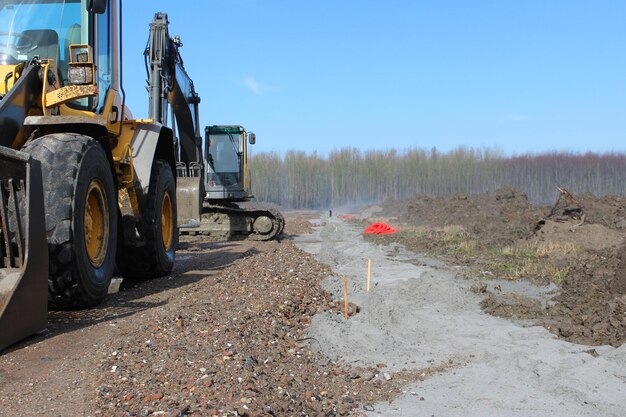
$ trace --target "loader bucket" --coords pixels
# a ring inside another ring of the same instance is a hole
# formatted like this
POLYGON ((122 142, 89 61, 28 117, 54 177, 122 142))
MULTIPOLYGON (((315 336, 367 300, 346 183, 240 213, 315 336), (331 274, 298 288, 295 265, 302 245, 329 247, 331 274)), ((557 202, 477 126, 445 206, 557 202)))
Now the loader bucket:
POLYGON ((41 170, 39 162, 31 159, 30 155, 0 146, 0 351, 10 345, 45 328, 47 324, 47 297, 48 257, 41 170))

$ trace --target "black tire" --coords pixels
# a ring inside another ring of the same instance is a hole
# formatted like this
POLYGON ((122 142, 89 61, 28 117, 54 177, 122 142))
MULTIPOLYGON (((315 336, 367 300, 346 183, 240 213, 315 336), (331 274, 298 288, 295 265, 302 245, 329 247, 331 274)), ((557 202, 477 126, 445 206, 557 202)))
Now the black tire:
POLYGON ((53 309, 73 309, 98 305, 107 294, 115 266, 117 234, 117 201, 112 171, 102 145, 92 138, 76 134, 52 134, 36 139, 22 149, 41 162, 49 258, 49 307, 53 309))
POLYGON ((176 186, 174 176, 170 166, 166 161, 157 159, 153 162, 148 193, 142 208, 142 217, 140 231, 142 235, 144 244, 140 246, 125 245, 121 238, 118 251, 117 266, 122 275, 126 279, 150 279, 164 276, 170 273, 174 265, 176 245, 178 241, 178 236, 176 202, 176 186))

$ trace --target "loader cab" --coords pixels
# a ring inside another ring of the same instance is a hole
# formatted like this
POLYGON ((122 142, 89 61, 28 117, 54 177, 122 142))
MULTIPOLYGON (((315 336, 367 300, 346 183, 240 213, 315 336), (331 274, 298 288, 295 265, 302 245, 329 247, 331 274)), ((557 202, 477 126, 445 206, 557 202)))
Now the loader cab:
MULTIPOLYGON (((6 75, 12 72, 18 64, 29 62, 35 58, 52 61, 57 68, 57 86, 63 82, 63 76, 60 71, 64 63, 68 61, 69 49, 64 48, 66 42, 87 43, 86 30, 86 11, 79 1, 66 1, 0 0, 0 70, 3 80, 6 75), (74 29, 82 26, 86 31, 74 29)), ((9 75, 9 81, 13 78, 9 75)))
POLYGON ((253 133, 247 133, 242 126, 207 126, 205 130, 205 156, 207 161, 206 182, 207 200, 247 201, 252 197, 249 193, 249 179, 247 163, 247 143, 255 143, 255 137, 253 133))
POLYGON ((79 59, 92 61, 94 71, 91 78, 98 88, 97 96, 79 98, 61 106, 60 114, 89 116, 84 112, 99 114, 104 112, 109 90, 117 90, 117 47, 113 44, 117 39, 117 26, 115 20, 117 9, 116 3, 105 0, 0 0, 0 79, 4 80, 9 75, 8 82, 0 83, 0 94, 5 94, 12 84, 11 75, 19 64, 27 63, 35 59, 50 63, 54 77, 47 82, 54 88, 79 84, 82 80, 70 77, 72 54, 69 45, 87 45, 90 53, 81 55, 79 59))

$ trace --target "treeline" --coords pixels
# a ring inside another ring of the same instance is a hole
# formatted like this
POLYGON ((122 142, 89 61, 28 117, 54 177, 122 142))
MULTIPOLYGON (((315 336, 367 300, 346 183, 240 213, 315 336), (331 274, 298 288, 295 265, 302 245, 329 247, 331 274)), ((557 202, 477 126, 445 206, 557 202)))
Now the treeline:
POLYGON ((252 191, 258 201, 272 202, 288 208, 330 208, 355 203, 379 202, 389 198, 400 199, 420 193, 435 195, 462 193, 470 194, 492 191, 503 186, 512 186, 526 193, 534 204, 553 204, 558 196, 557 185, 576 193, 590 192, 599 196, 612 194, 624 196, 626 181, 626 153, 583 154, 555 152, 543 154, 508 157, 493 149, 472 149, 462 147, 446 153, 433 150, 412 149, 406 152, 388 151, 361 151, 352 147, 331 152, 327 158, 298 151, 289 151, 282 157, 276 153, 262 153, 251 156, 252 191))

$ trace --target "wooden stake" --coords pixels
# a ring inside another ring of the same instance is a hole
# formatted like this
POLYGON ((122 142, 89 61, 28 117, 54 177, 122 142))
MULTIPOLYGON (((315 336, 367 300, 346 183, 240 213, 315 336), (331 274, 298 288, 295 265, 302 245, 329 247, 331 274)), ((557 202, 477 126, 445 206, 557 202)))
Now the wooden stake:
POLYGON ((348 317, 348 312, 349 308, 348 299, 348 277, 344 275, 344 317, 347 321, 348 317))
POLYGON ((370 287, 371 269, 371 259, 368 259, 367 279, 366 284, 366 289, 368 293, 370 291, 370 287))

